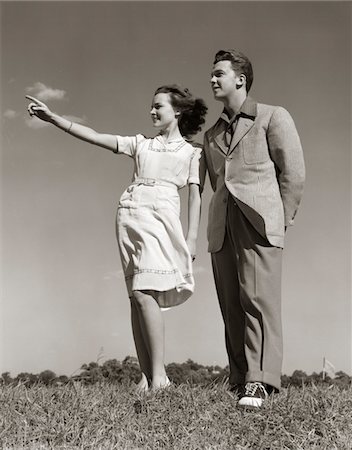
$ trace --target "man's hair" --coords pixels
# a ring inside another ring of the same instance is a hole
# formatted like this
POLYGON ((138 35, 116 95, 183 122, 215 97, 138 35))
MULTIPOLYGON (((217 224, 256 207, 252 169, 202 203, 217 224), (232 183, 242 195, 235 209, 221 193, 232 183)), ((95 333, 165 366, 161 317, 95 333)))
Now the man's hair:
POLYGON ((226 60, 230 61, 233 69, 237 75, 244 74, 246 77, 246 90, 248 93, 252 85, 253 79, 253 72, 252 65, 249 59, 242 53, 232 49, 227 50, 220 50, 216 53, 214 63, 215 64, 220 61, 226 60))

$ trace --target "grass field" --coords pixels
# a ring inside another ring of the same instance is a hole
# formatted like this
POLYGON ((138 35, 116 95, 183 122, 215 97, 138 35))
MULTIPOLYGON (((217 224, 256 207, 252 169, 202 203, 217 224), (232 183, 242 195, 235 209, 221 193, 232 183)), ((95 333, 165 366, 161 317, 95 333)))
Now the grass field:
POLYGON ((194 450, 219 449, 223 450, 262 449, 288 449, 292 450, 309 449, 352 449, 352 388, 343 388, 325 384, 286 388, 272 397, 260 411, 240 410, 236 405, 236 396, 228 392, 225 384, 216 384, 205 386, 183 384, 179 386, 172 386, 160 392, 137 395, 132 386, 103 383, 87 386, 77 383, 70 382, 58 387, 38 385, 28 388, 24 385, 4 385, 0 390, 0 449, 7 449, 103 450, 122 449, 171 449, 194 450))

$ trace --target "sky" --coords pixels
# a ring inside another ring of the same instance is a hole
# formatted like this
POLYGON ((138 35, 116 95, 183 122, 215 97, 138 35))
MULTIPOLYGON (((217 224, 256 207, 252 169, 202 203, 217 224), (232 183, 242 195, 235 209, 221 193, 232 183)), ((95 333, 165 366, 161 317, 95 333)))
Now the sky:
MULTIPOLYGON (((121 268, 115 234, 115 218, 118 199, 131 180, 133 165, 130 159, 72 138, 59 130, 28 117, 25 94, 38 95, 56 112, 100 131, 123 135, 154 134, 149 114, 153 93, 160 85, 177 82, 205 100, 209 108, 205 126, 195 140, 202 142, 203 132, 216 121, 223 105, 213 99, 209 82, 214 54, 220 49, 236 48, 246 53, 253 63, 254 79, 251 95, 259 102, 284 106, 293 116, 303 145, 307 174, 304 196, 293 227, 287 233, 284 253, 283 286, 284 373, 289 374, 296 369, 320 372, 324 356, 338 369, 352 375, 351 358, 351 2, 201 2, 69 2, 0 2, 1 9, 1 294, 0 373, 39 372, 48 368, 59 374, 77 374, 83 363, 135 355, 130 322, 129 302, 121 268)), ((226 366, 227 362, 223 325, 216 297, 206 239, 207 213, 211 192, 208 179, 204 194, 195 271, 196 291, 188 302, 164 313, 166 338, 166 362, 183 362, 190 358, 202 364, 226 366)), ((181 218, 185 227, 187 190, 180 191, 183 210, 181 218)))

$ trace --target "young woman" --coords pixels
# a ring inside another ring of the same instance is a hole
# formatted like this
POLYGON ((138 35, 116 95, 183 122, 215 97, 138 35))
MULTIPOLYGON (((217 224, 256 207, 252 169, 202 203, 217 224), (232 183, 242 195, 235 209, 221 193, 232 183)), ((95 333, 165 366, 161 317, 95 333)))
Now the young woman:
POLYGON ((120 199, 117 214, 117 237, 126 284, 131 303, 131 315, 134 340, 142 374, 138 389, 146 390, 150 387, 155 389, 167 386, 169 382, 164 365, 164 325, 161 310, 179 305, 190 297, 194 289, 194 281, 192 273, 192 262, 195 258, 200 211, 199 170, 200 148, 194 147, 186 140, 198 132, 203 123, 207 108, 201 99, 194 98, 188 90, 175 85, 166 85, 157 89, 152 100, 151 115, 154 127, 160 132, 153 138, 147 138, 141 135, 125 137, 118 135, 99 133, 90 128, 70 121, 54 113, 42 102, 30 96, 26 96, 31 102, 28 107, 29 114, 51 123, 60 129, 75 137, 112 151, 118 154, 123 153, 134 159, 134 171, 131 185, 125 190, 120 199), (189 184, 188 219, 188 230, 185 238, 180 220, 180 199, 177 190, 189 184))

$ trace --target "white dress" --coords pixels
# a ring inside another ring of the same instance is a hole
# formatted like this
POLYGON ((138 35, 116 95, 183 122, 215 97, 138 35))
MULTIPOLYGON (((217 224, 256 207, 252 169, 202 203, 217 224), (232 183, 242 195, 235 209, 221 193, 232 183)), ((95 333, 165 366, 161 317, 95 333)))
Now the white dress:
POLYGON ((199 162, 201 149, 194 147, 183 139, 171 141, 165 146, 160 136, 153 138, 147 138, 141 135, 130 137, 117 136, 117 153, 122 153, 134 158, 134 171, 132 183, 123 193, 119 202, 117 214, 117 236, 122 264, 129 297, 133 296, 134 290, 154 290, 160 307, 171 307, 182 303, 188 299, 194 290, 194 282, 191 257, 184 236, 180 219, 180 201, 178 190, 188 183, 199 183, 199 162))

